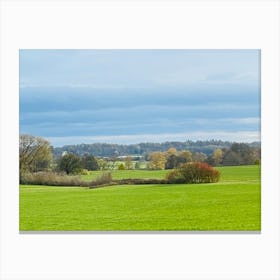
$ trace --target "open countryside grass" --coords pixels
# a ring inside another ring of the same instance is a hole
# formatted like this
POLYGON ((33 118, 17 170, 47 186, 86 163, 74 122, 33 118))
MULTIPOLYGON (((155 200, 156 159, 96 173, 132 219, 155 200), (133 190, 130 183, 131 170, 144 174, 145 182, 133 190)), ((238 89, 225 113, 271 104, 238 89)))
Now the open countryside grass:
MULTIPOLYGON (((250 180, 254 180, 259 181, 260 179, 260 171, 259 166, 228 166, 224 167, 214 167, 221 172, 221 177, 220 181, 239 181, 244 179, 246 181, 250 180)), ((111 170, 112 175, 113 179, 139 178, 144 178, 146 179, 151 178, 160 179, 165 177, 165 175, 171 170, 111 170)), ((104 171, 90 171, 88 175, 80 175, 83 180, 89 181, 94 179, 104 171)))
MULTIPOLYGON (((168 171, 170 170, 110 170, 113 179, 117 179, 136 178, 142 178, 149 179, 147 178, 159 179, 164 178, 168 171)), ((88 172, 91 174, 87 175, 80 175, 83 180, 89 181, 96 178, 99 175, 105 171, 92 171, 88 172)))
MULTIPOLYGON (((260 166, 241 166, 237 167, 219 167, 222 177, 220 183, 208 184, 152 185, 116 186, 94 189, 70 187, 24 186, 20 186, 20 230, 260 230, 261 226, 260 173, 260 166)), ((132 171, 113 171, 113 178, 164 178, 166 171, 130 170, 132 171)), ((99 172, 94 172, 89 176, 94 176, 99 172)))

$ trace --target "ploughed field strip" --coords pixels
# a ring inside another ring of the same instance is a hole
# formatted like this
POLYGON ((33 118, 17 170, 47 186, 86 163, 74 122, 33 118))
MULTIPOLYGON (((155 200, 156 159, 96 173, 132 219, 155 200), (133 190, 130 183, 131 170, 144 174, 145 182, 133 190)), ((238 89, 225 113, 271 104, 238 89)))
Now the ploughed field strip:
MULTIPOLYGON (((39 230, 94 230, 98 231, 111 230, 128 231, 141 230, 204 230, 252 230, 257 231, 261 229, 261 207, 260 166, 236 166, 234 167, 222 167, 218 168, 221 172, 221 179, 218 183, 204 184, 177 184, 155 185, 122 185, 93 189, 74 187, 28 186, 29 185, 20 186, 20 230, 24 231, 39 230)), ((166 171, 133 170, 123 171, 112 171, 113 179, 142 178, 164 178, 166 171)), ((99 172, 91 172, 90 176, 86 174, 83 179, 90 180, 97 176, 99 172)))

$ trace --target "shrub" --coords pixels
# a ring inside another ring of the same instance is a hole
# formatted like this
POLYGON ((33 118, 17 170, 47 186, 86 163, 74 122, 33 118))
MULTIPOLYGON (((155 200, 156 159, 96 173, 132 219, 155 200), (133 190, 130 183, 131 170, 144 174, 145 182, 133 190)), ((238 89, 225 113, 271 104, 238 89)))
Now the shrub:
POLYGON ((20 178, 20 183, 24 184, 41 185, 62 186, 79 186, 84 185, 84 182, 80 180, 79 176, 71 176, 58 173, 50 172, 38 172, 34 173, 27 173, 23 174, 20 178))
POLYGON ((81 169, 80 174, 83 175, 89 175, 89 171, 86 169, 81 169))
POLYGON ((139 178, 127 178, 129 179, 124 179, 114 180, 113 182, 118 184, 120 185, 124 185, 128 184, 131 185, 148 184, 166 184, 167 182, 167 180, 163 179, 149 178, 151 179, 139 178))
POLYGON ((112 182, 112 176, 111 172, 104 172, 100 174, 96 179, 91 182, 92 185, 100 185, 107 184, 112 182))
POLYGON ((176 169, 168 173, 166 177, 168 183, 209 183, 218 182, 218 181, 220 177, 220 172, 208 164, 206 163, 196 162, 192 162, 194 163, 188 163, 181 165, 179 169, 176 169))
POLYGON ((118 170, 125 170, 125 165, 122 163, 118 165, 118 170))
POLYGON ((167 172, 166 179, 168 183, 183 183, 185 182, 185 178, 183 176, 179 171, 178 169, 175 169, 173 170, 168 173, 167 172))
POLYGON ((34 173, 27 173, 23 174, 20 178, 20 183, 23 184, 39 185, 62 186, 95 186, 104 185, 112 183, 112 176, 110 172, 105 172, 99 175, 95 180, 88 182, 81 180, 79 176, 66 175, 62 173, 46 172, 38 172, 34 173))

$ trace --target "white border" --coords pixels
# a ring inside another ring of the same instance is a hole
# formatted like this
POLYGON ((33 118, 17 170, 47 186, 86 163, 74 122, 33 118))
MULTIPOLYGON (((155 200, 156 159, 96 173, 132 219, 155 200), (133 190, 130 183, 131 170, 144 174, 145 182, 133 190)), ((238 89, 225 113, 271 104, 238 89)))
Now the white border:
POLYGON ((146 1, 142 2, 52 1, 1 0, 1 154, 1 240, 1 279, 195 279, 280 279, 279 228, 279 185, 279 76, 279 2, 275 0, 219 1, 146 1), (18 153, 18 52, 19 48, 190 48, 253 48, 262 49, 262 234, 89 234, 85 235, 69 234, 48 234, 28 235, 18 234, 18 182, 17 173, 18 153))

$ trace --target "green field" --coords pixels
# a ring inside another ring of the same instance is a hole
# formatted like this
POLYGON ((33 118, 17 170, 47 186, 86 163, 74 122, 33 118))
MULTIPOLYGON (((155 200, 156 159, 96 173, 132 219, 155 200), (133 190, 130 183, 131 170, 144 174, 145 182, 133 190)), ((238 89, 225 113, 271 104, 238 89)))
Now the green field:
MULTIPOLYGON (((95 189, 91 189, 76 187, 20 186, 20 230, 24 231, 39 230, 98 230, 102 231, 107 230, 155 230, 200 230, 204 231, 211 230, 242 230, 259 231, 261 227, 261 203, 260 166, 240 166, 238 167, 219 167, 222 175, 220 183, 204 184, 152 185, 114 186, 95 189)), ((113 171, 113 178, 164 178, 166 171, 131 170, 129 171, 113 171)), ((91 174, 82 177, 89 180, 97 176, 99 172, 91 172, 91 174)))
MULTIPOLYGON (((111 170, 112 175, 113 179, 135 178, 156 178, 161 179, 159 178, 164 178, 167 172, 168 174, 169 170, 121 170, 111 170)), ((99 175, 105 171, 92 171, 88 172, 91 174, 87 175, 83 175, 80 177, 84 180, 89 181, 96 178, 99 175)))

